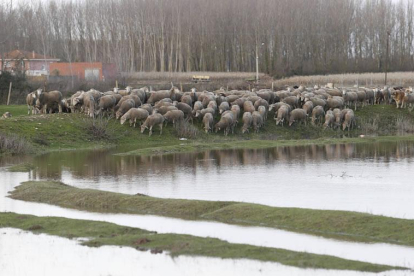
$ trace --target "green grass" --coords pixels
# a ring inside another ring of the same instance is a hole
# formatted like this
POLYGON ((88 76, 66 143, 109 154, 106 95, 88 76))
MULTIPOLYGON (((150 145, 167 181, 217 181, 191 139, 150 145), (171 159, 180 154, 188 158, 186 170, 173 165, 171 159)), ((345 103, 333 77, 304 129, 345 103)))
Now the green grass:
POLYGON ((97 247, 104 245, 112 245, 132 247, 141 250, 166 250, 173 256, 185 255, 192 256, 198 256, 217 257, 227 259, 251 259, 261 261, 277 262, 286 265, 304 268, 312 268, 380 272, 395 269, 405 269, 400 267, 395 267, 348 260, 330 256, 291 251, 287 250, 229 243, 215 238, 205 238, 176 234, 160 234, 135 228, 120 226, 110 223, 70 219, 54 217, 40 217, 10 213, 0 213, 0 228, 7 227, 16 228, 37 233, 43 233, 68 238, 88 238, 88 241, 81 242, 83 245, 97 247))
MULTIPOLYGON (((139 128, 131 128, 112 119, 107 122, 103 121, 103 125, 107 131, 107 135, 98 138, 86 129, 92 124, 92 120, 84 115, 70 114, 26 115, 27 107, 23 105, 19 106, 8 106, 0 105, 0 113, 10 110, 14 116, 10 119, 0 120, 0 133, 9 134, 15 134, 31 143, 36 154, 50 151, 113 147, 117 146, 124 152, 128 151, 134 155, 199 151, 209 149, 248 148, 262 148, 283 145, 296 145, 351 142, 374 141, 356 138, 362 134, 372 136, 393 136, 414 133, 414 114, 405 109, 396 109, 394 105, 380 105, 364 107, 356 112, 358 127, 348 133, 343 131, 330 129, 324 130, 319 126, 306 125, 295 125, 291 127, 276 126, 271 113, 265 125, 258 133, 241 134, 241 123, 235 130, 235 134, 225 137, 222 132, 206 134, 202 130, 202 124, 197 120, 194 125, 199 131, 197 138, 184 141, 180 141, 175 129, 170 125, 165 128, 162 135, 155 129, 153 136, 149 137, 147 132, 141 134, 139 128), (397 120, 405 122, 404 128, 397 124, 397 120)), ((408 140, 404 136, 397 139, 408 140)), ((389 137, 380 139, 394 140, 389 137)), ((220 118, 216 116, 216 121, 220 118)))
POLYGON ((349 241, 376 243, 388 243, 401 245, 414 246, 414 220, 400 219, 355 212, 272 207, 256 204, 232 202, 171 199, 163 199, 140 195, 130 195, 87 189, 80 189, 57 182, 40 181, 40 182, 28 181, 19 186, 9 196, 14 199, 55 205, 63 207, 96 212, 142 214, 156 215, 191 220, 205 220, 245 226, 257 226, 282 229, 297 232, 349 241))
POLYGON ((29 163, 21 163, 23 164, 18 164, 10 167, 9 166, 8 171, 13 172, 29 172, 34 169, 35 169, 34 165, 29 163))

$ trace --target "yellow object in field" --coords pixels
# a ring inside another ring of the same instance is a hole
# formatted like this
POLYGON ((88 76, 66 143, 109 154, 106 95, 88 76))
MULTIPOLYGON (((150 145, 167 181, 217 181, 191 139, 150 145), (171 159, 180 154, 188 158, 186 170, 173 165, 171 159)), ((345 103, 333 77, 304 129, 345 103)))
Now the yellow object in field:
POLYGON ((194 82, 206 82, 210 81, 210 76, 209 76, 193 75, 192 80, 194 82))

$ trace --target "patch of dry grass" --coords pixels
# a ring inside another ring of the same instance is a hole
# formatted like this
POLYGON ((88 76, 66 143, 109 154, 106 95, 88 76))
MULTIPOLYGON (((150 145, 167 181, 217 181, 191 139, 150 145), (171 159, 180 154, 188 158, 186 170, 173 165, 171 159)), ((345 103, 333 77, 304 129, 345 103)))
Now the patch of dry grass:
MULTIPOLYGON (((282 79, 275 81, 276 86, 281 86, 290 85, 288 86, 303 84, 308 86, 319 85, 325 85, 328 83, 333 83, 337 86, 353 86, 359 84, 359 86, 372 87, 380 87, 384 86, 385 73, 364 73, 360 74, 352 73, 350 74, 341 74, 323 75, 301 76, 296 76, 282 79)), ((414 86, 414 71, 412 72, 394 72, 388 73, 387 82, 388 86, 404 86, 402 87, 414 86)))

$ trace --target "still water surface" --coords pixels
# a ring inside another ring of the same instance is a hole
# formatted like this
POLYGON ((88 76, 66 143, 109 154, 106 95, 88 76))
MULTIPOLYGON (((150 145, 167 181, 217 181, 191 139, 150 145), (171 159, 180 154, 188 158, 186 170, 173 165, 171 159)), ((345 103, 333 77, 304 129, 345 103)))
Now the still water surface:
POLYGON ((37 169, 29 175, 29 179, 55 179, 77 187, 88 188, 131 194, 141 193, 157 197, 250 202, 274 206, 357 211, 402 218, 414 219, 414 144, 409 142, 282 147, 272 149, 208 151, 200 153, 166 155, 162 156, 114 156, 112 151, 85 151, 53 153, 35 157, 33 161, 37 169))

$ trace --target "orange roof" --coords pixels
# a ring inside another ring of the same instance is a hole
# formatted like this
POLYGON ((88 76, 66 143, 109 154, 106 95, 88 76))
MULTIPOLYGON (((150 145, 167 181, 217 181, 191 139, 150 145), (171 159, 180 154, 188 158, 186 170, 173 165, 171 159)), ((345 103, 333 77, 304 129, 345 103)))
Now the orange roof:
MULTIPOLYGON (((8 59, 12 60, 21 59, 31 60, 35 59, 42 60, 59 60, 59 59, 42 55, 40 54, 35 53, 34 51, 32 52, 20 50, 16 50, 9 52, 4 55, 4 59, 8 59)), ((1 58, 1 54, 0 56, 1 58)))

